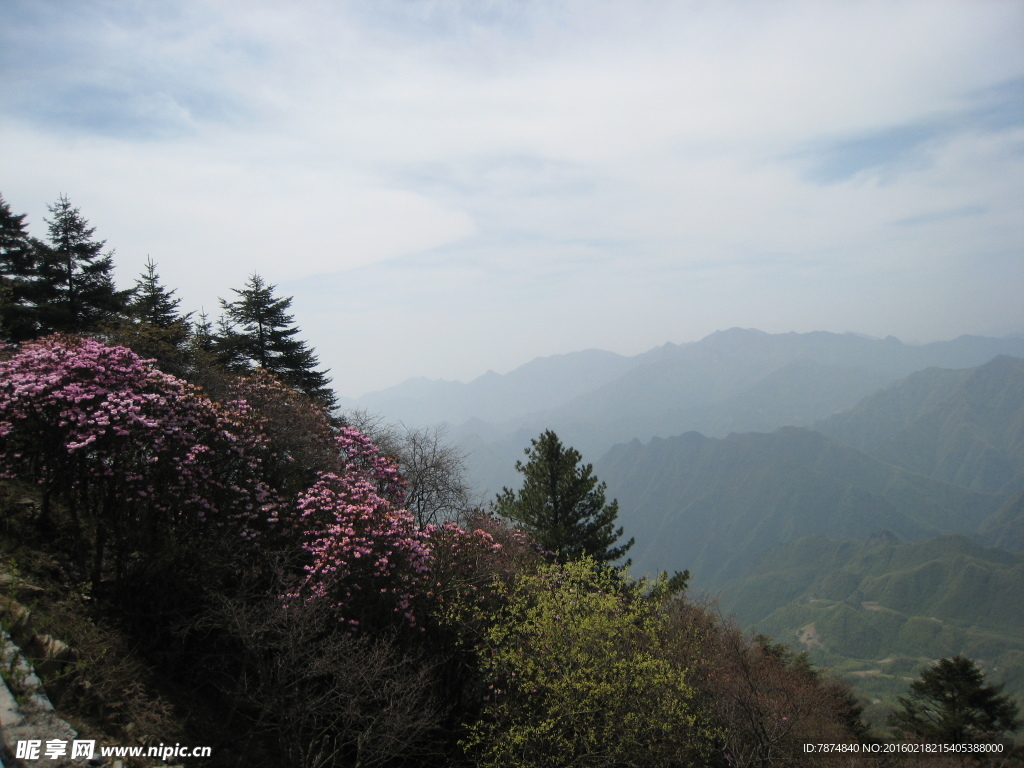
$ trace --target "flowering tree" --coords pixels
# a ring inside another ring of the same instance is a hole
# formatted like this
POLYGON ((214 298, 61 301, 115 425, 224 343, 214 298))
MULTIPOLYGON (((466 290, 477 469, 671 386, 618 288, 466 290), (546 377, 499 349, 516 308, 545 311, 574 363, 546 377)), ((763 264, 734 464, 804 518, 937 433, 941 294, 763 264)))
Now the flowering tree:
POLYGON ((259 421, 259 432, 265 435, 271 455, 264 465, 264 478, 282 497, 293 498, 316 481, 320 472, 344 472, 345 458, 329 419, 327 409, 319 402, 285 384, 265 370, 257 369, 246 375, 235 378, 227 388, 227 399, 234 401, 244 401, 254 412, 259 421))
POLYGON ((343 459, 348 474, 362 478, 371 483, 378 494, 396 506, 403 506, 406 498, 406 483, 399 471, 397 462, 394 458, 382 455, 378 446, 374 444, 370 438, 357 429, 350 427, 342 427, 335 438, 338 449, 343 459))
POLYGON ((408 624, 416 625, 412 604, 418 583, 429 570, 429 551, 426 544, 426 534, 418 530, 411 515, 379 495, 373 483, 355 467, 344 475, 325 474, 307 491, 299 496, 296 520, 302 529, 302 547, 311 559, 299 589, 291 598, 326 599, 337 610, 341 619, 354 629, 368 618, 389 612, 401 615, 408 624))
POLYGON ((268 518, 287 536, 295 536, 307 559, 299 586, 286 596, 290 600, 326 600, 337 611, 340 619, 353 630, 370 618, 398 614, 410 625, 417 624, 412 605, 418 584, 429 570, 430 558, 426 532, 419 529, 410 513, 402 507, 405 485, 393 460, 382 455, 370 439, 354 428, 344 427, 333 437, 337 471, 320 472, 314 485, 298 495, 294 509, 275 510, 268 518))
POLYGON ((192 386, 158 370, 126 348, 67 336, 54 336, 27 345, 0 366, 0 467, 3 476, 38 482, 44 493, 44 518, 48 516, 51 496, 64 501, 80 534, 85 524, 93 527, 93 582, 100 583, 107 540, 113 543, 118 576, 122 575, 125 555, 137 547, 183 537, 211 518, 219 524, 234 523, 246 537, 254 535, 253 525, 271 496, 260 476, 266 446, 251 408, 242 400, 217 405, 192 386))

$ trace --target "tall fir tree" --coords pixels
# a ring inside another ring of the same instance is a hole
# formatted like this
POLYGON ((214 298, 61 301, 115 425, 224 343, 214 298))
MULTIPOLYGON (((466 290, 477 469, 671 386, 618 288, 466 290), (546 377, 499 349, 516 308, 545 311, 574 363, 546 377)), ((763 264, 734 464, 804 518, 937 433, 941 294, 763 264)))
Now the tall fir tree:
POLYGON ((618 501, 605 502, 606 484, 597 480, 591 464, 581 465, 581 454, 573 448, 564 446, 553 431, 547 430, 531 442, 531 448, 525 450, 528 462, 516 462, 516 470, 524 475, 523 487, 517 492, 504 487, 494 503, 496 513, 520 523, 533 533, 541 546, 554 554, 559 562, 576 560, 587 554, 600 563, 610 563, 619 559, 634 545, 634 539, 616 546, 623 534, 623 527, 614 528, 618 512, 618 501))
POLYGON ((37 244, 29 235, 25 224, 26 214, 15 215, 6 201, 0 195, 0 338, 18 342, 38 336, 38 319, 32 296, 36 272, 37 244))
POLYGON ((152 258, 148 257, 145 270, 136 280, 127 309, 128 319, 111 327, 108 332, 111 341, 127 346, 143 357, 155 359, 161 369, 176 376, 186 376, 193 366, 192 351, 188 343, 191 332, 189 320, 191 313, 183 316, 178 310, 181 301, 174 297, 175 290, 168 290, 161 282, 152 258))
POLYGON ((42 332, 87 333, 99 329, 101 325, 124 317, 132 290, 116 290, 113 278, 112 252, 102 253, 105 242, 94 240, 95 230, 81 214, 79 209, 71 205, 67 197, 62 195, 56 203, 48 207, 53 219, 47 219, 49 242, 39 248, 38 279, 34 285, 34 295, 42 332))
POLYGON ((289 385, 320 401, 330 410, 335 404, 335 396, 329 385, 328 371, 317 371, 318 358, 305 342, 295 337, 301 332, 294 322, 294 316, 288 313, 293 297, 277 298, 274 294, 276 286, 267 283, 257 274, 253 274, 243 289, 233 289, 239 298, 231 303, 221 298, 221 304, 224 314, 217 335, 217 349, 225 365, 236 370, 256 367, 264 369, 276 375, 289 385))
POLYGON ((151 257, 147 257, 146 270, 137 278, 129 307, 130 314, 137 319, 162 328, 174 328, 185 325, 192 314, 182 315, 179 311, 180 299, 173 297, 177 290, 169 290, 162 284, 154 262, 151 257))
POLYGON ((191 335, 193 347, 198 351, 205 354, 212 355, 216 355, 216 333, 213 323, 205 309, 201 309, 197 318, 191 325, 191 335))
POLYGON ((960 655, 939 660, 936 664, 922 671, 918 680, 912 683, 907 697, 898 697, 899 707, 889 717, 889 724, 916 737, 929 741, 950 744, 959 744, 994 741, 1007 732, 1014 733, 1022 727, 1019 706, 1007 695, 1001 693, 1003 685, 984 685, 984 672, 971 660, 960 655))

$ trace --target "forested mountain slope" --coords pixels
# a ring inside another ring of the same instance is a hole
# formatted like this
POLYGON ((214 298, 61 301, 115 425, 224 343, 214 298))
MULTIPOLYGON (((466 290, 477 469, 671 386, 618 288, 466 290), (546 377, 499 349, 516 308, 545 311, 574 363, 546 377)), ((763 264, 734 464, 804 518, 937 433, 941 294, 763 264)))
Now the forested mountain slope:
POLYGON ((920 538, 942 532, 974 533, 1003 503, 1000 496, 978 493, 927 478, 887 464, 809 430, 788 428, 771 433, 735 434, 723 439, 708 438, 696 433, 617 446, 596 463, 596 471, 620 503, 620 521, 638 542, 632 554, 637 572, 689 568, 696 585, 707 588, 742 574, 756 559, 777 544, 812 534, 836 538, 864 538, 884 528, 908 538, 920 538))
POLYGON ((1024 696, 1024 555, 985 547, 963 536, 947 535, 914 542, 902 541, 888 532, 865 539, 837 541, 811 535, 771 550, 746 575, 723 586, 719 602, 724 613, 733 613, 746 625, 810 652, 815 661, 848 672, 862 694, 891 699, 905 688, 904 678, 932 660, 961 653, 982 663, 1018 698, 1024 696))
POLYGON ((981 530, 984 540, 994 546, 1018 552, 1024 552, 1024 490, 1009 498, 999 511, 986 521, 981 530))
POLYGON ((979 367, 967 370, 928 369, 915 374, 866 399, 849 411, 817 424, 817 429, 839 441, 868 452, 879 459, 934 478, 980 491, 1007 494, 1024 489, 1024 359, 999 356, 979 367))

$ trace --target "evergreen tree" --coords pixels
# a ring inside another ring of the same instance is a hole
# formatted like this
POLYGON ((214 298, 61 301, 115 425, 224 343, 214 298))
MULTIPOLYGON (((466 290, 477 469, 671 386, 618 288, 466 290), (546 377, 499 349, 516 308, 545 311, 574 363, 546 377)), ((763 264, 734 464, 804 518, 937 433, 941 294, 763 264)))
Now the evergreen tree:
POLYGON ((0 338, 7 338, 13 341, 22 341, 36 336, 38 326, 35 309, 31 297, 36 269, 37 245, 28 234, 25 224, 26 214, 14 215, 5 200, 0 195, 0 338))
POLYGON ((127 308, 128 321, 110 326, 107 332, 109 340, 129 347, 142 357, 156 360, 161 370, 176 376, 185 376, 193 366, 192 351, 187 344, 191 331, 188 319, 191 314, 181 315, 178 311, 180 300, 174 297, 175 290, 169 290, 161 284, 155 263, 148 257, 145 271, 138 277, 127 308))
POLYGON ((243 289, 233 289, 240 298, 232 302, 220 299, 224 314, 217 338, 217 349, 225 365, 238 371, 254 367, 265 369, 278 376, 289 385, 322 402, 329 408, 334 408, 335 396, 328 386, 330 382, 326 371, 315 370, 319 362, 314 352, 301 340, 296 338, 300 330, 294 323, 294 317, 288 313, 292 298, 277 298, 274 294, 275 286, 267 283, 257 274, 253 274, 243 289))
POLYGON ((101 254, 105 241, 94 241, 95 227, 90 227, 78 208, 72 207, 67 197, 62 195, 54 205, 48 206, 53 218, 46 220, 49 227, 49 243, 39 248, 38 279, 34 286, 34 296, 43 333, 55 331, 81 333, 96 330, 101 324, 124 316, 130 296, 131 290, 119 291, 114 286, 112 252, 101 254))
POLYGON ((151 257, 147 257, 146 270, 137 279, 129 307, 131 314, 137 319, 162 328, 177 328, 185 325, 191 314, 183 315, 178 311, 180 299, 174 297, 176 290, 168 290, 162 285, 154 263, 151 257))
POLYGON ((524 475, 524 485, 518 493, 506 487, 497 497, 494 508, 497 513, 520 523, 530 530, 544 549, 553 552, 559 562, 575 560, 587 555, 602 563, 609 563, 622 557, 635 542, 632 538, 624 544, 615 546, 623 534, 623 527, 614 528, 618 510, 618 500, 605 504, 606 484, 597 480, 590 463, 579 467, 582 456, 574 448, 564 447, 555 433, 548 429, 531 442, 532 447, 523 452, 530 458, 525 464, 521 461, 516 462, 516 470, 524 475))
POLYGON ((206 354, 214 354, 216 351, 216 336, 213 324, 205 310, 201 309, 197 320, 191 324, 191 333, 195 349, 206 354))
POLYGON ((889 724, 923 739, 950 744, 991 741, 1008 732, 1020 730, 1019 707, 1008 695, 1001 695, 1002 685, 984 685, 984 673, 970 660, 960 654, 952 658, 944 659, 922 672, 919 679, 911 684, 909 697, 899 697, 900 708, 890 715, 889 724))

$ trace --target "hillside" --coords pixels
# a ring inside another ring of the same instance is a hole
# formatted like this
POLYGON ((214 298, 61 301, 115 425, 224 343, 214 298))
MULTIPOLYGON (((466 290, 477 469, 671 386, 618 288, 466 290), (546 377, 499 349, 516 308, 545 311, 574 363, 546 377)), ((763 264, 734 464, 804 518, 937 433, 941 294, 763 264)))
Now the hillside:
POLYGON ((734 613, 742 623, 809 652, 815 661, 847 673, 862 693, 891 700, 905 688, 906 679, 930 660, 962 653, 980 662, 1018 698, 1024 698, 1024 555, 983 546, 963 536, 949 535, 907 543, 888 532, 863 540, 835 541, 812 535, 775 548, 741 578, 729 582, 721 588, 720 605, 725 613, 734 613))
POLYGON ((920 538, 942 532, 974 533, 1003 503, 1000 497, 973 492, 904 471, 805 429, 785 428, 770 434, 735 434, 721 440, 694 434, 617 446, 596 463, 597 474, 608 483, 609 493, 620 501, 620 521, 637 542, 632 554, 638 572, 689 568, 697 585, 707 589, 742 574, 755 560, 777 544, 812 534, 838 538, 863 538, 885 528, 907 538, 920 538))
POLYGON ((986 521, 981 530, 984 540, 991 545, 1018 552, 1024 552, 1024 490, 1009 498, 1005 504, 990 518, 986 521))
POLYGON ((1024 359, 999 356, 979 367, 967 370, 928 369, 915 374, 867 398, 852 409, 816 425, 819 430, 836 440, 871 453, 875 457, 917 473, 979 491, 1006 494, 1024 489, 1024 359))
POLYGON ((897 434, 919 417, 942 403, 951 396, 970 374, 970 369, 946 369, 930 367, 891 384, 864 399, 851 408, 844 410, 814 424, 813 428, 834 440, 864 452, 872 451, 889 438, 897 434))

